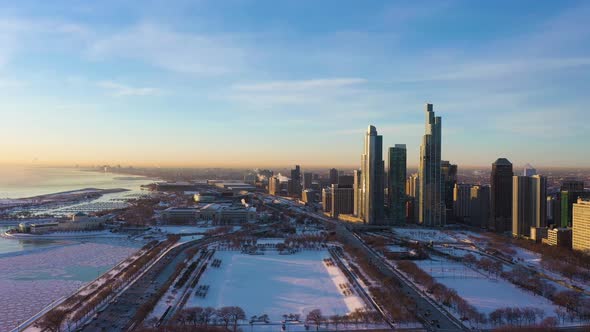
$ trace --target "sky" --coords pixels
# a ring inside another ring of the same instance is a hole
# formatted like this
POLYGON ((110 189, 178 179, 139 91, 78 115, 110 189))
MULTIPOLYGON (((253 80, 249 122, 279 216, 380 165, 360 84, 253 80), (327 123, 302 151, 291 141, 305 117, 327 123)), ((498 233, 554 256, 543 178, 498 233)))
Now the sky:
POLYGON ((506 157, 518 165, 590 167, 588 106, 590 102, 590 1, 456 1, 448 0, 426 1, 265 0, 183 1, 0 1, 0 164, 51 165, 118 164, 144 166, 329 166, 359 167, 364 133, 370 123, 383 135, 384 147, 407 144, 409 167, 418 163, 419 146, 424 132, 424 103, 433 103, 435 112, 442 117, 443 159, 465 166, 487 166, 499 157, 506 157))

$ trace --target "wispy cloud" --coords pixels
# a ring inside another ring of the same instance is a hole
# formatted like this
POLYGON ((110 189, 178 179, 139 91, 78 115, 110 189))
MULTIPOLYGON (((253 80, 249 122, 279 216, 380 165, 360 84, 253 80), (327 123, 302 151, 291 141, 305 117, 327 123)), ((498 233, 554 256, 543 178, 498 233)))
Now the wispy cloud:
POLYGON ((276 81, 256 83, 246 84, 239 84, 233 85, 234 89, 242 91, 265 92, 282 91, 280 92, 289 91, 299 91, 321 89, 330 89, 347 87, 367 83, 367 80, 362 78, 326 78, 324 79, 294 80, 288 81, 276 81))
POLYGON ((158 95, 162 92, 160 89, 148 87, 133 87, 111 81, 102 81, 97 83, 98 86, 102 88, 110 91, 113 96, 147 96, 158 95))
POLYGON ((161 25, 149 23, 141 23, 125 31, 104 37, 92 42, 88 54, 95 59, 122 59, 139 60, 149 65, 181 73, 217 75, 240 71, 244 63, 245 52, 233 42, 231 37, 177 32, 161 25))

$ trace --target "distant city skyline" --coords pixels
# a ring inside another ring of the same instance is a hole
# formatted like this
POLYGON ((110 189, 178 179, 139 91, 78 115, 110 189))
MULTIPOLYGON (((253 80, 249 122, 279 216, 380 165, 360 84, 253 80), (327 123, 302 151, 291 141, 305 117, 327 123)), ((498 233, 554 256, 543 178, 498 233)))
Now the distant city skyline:
POLYGON ((444 120, 442 158, 464 167, 484 167, 501 157, 509 159, 517 169, 528 163, 541 170, 546 167, 590 167, 590 154, 584 153, 590 134, 586 108, 590 103, 590 31, 585 20, 590 14, 589 1, 427 1, 421 2, 361 1, 193 1, 170 4, 165 1, 38 2, 27 0, 3 4, 0 10, 0 164, 71 166, 75 165, 118 164, 154 167, 286 167, 297 164, 307 167, 354 169, 363 150, 362 135, 370 123, 383 135, 383 155, 394 144, 406 144, 408 167, 417 167, 423 130, 423 104, 433 103, 444 120))

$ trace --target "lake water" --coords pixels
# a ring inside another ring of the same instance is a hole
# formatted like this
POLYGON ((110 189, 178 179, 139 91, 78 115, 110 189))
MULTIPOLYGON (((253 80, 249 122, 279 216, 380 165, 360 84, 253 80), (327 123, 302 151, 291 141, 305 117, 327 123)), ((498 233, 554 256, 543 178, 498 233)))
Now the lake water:
POLYGON ((137 180, 133 180, 128 176, 120 174, 87 171, 76 168, 55 168, 33 167, 12 167, 2 166, 0 169, 0 199, 5 198, 21 198, 86 188, 91 188, 108 189, 115 188, 138 189, 141 184, 152 182, 148 179, 137 176, 137 180))

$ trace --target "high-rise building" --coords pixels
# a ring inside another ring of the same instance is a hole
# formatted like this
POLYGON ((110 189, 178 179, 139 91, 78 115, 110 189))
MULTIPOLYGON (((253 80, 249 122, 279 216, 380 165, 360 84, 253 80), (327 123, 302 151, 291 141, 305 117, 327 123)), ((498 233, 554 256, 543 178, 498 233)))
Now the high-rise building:
POLYGON ((304 172, 303 175, 303 190, 307 189, 311 189, 312 185, 312 181, 313 175, 311 172, 304 172))
POLYGON ((353 188, 354 184, 354 176, 350 175, 339 175, 338 179, 338 183, 339 188, 353 188))
POLYGON ((361 187, 362 183, 362 176, 361 171, 357 169, 353 171, 353 181, 354 197, 354 201, 353 214, 358 217, 360 218, 361 214, 362 200, 362 191, 361 187))
POLYGON ((518 237, 529 237, 531 227, 547 227, 546 216, 546 209, 547 185, 546 178, 539 175, 529 177, 523 176, 513 176, 513 205, 512 210, 513 214, 512 219, 512 235, 518 237))
POLYGON ((575 250, 586 251, 590 251, 590 200, 578 199, 577 203, 573 204, 573 216, 572 239, 572 248, 575 250))
POLYGON ((332 192, 330 188, 323 188, 322 191, 322 208, 324 212, 329 213, 332 211, 332 192))
POLYGON ((487 228, 489 223, 490 207, 490 187, 482 185, 476 185, 471 188, 470 203, 470 225, 482 228, 487 228))
POLYGON ((408 222, 416 223, 418 220, 418 214, 419 210, 418 199, 420 186, 419 183, 419 177, 417 173, 414 173, 407 178, 406 185, 406 194, 408 198, 406 206, 406 217, 408 222))
POLYGON ((291 169, 291 181, 289 190, 289 194, 293 197, 301 197, 301 190, 302 192, 301 183, 301 173, 300 166, 296 164, 295 169, 291 169))
POLYGON ((340 188, 338 184, 333 184, 330 188, 331 193, 330 195, 332 200, 331 204, 330 217, 337 218, 341 214, 352 214, 354 206, 354 191, 352 187, 348 187, 340 188))
POLYGON ((441 174, 443 185, 443 191, 446 213, 446 218, 447 222, 453 220, 454 216, 453 211, 454 202, 453 198, 455 185, 457 182, 457 176, 458 168, 456 164, 452 164, 448 161, 441 160, 441 174))
POLYGON ((578 198, 586 199, 590 199, 590 192, 580 191, 561 191, 560 196, 561 209, 560 210, 561 213, 560 218, 561 223, 560 226, 564 228, 572 226, 573 218, 573 206, 578 200, 578 198))
POLYGON ((537 171, 533 166, 528 163, 524 166, 523 172, 523 176, 532 176, 537 175, 537 171))
POLYGON ((470 222, 470 210, 471 194, 472 184, 455 184, 453 192, 453 208, 455 216, 457 219, 457 221, 468 223, 470 222))
POLYGON ((505 232, 512 229, 512 199, 513 195, 512 190, 514 172, 513 171, 512 163, 505 158, 498 158, 492 165, 491 180, 490 178, 491 188, 491 217, 490 228, 498 232, 505 232))
POLYGON ((419 175, 420 179, 419 204, 419 223, 429 227, 440 226, 444 226, 446 222, 446 210, 444 202, 443 185, 441 173, 441 117, 435 117, 432 104, 426 104, 425 110, 426 120, 426 125, 425 132, 420 149, 419 175))
POLYGON ((302 191, 302 201, 309 204, 317 202, 316 201, 316 192, 312 189, 306 189, 302 191))
POLYGON ((338 177, 339 173, 337 169, 333 168, 329 170, 329 177, 330 185, 333 184, 338 184, 338 177))
POLYGON ((361 218, 365 223, 372 224, 378 224, 383 222, 384 218, 384 183, 383 179, 384 173, 384 163, 382 153, 382 136, 378 134, 376 128, 370 125, 365 136, 364 152, 361 157, 361 190, 360 213, 357 217, 361 218))
POLYGON ((405 189, 406 173, 407 161, 406 144, 396 144, 395 146, 389 148, 388 163, 388 203, 392 220, 397 223, 402 223, 406 221, 405 210, 406 200, 405 189))
POLYGON ((278 176, 271 176, 269 179, 268 190, 269 188, 269 194, 271 195, 275 195, 275 196, 280 194, 280 181, 278 176))
POLYGON ((561 189, 559 190, 564 191, 580 192, 584 191, 584 182, 579 180, 571 179, 567 179, 562 182, 561 189))

